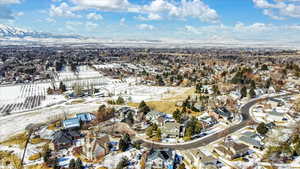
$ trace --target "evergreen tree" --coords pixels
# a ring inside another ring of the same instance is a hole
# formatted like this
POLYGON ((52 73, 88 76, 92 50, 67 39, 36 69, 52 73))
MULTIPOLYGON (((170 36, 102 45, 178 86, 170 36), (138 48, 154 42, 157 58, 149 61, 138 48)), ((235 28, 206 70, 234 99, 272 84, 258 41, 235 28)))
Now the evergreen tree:
POLYGON ((44 152, 43 159, 46 164, 47 162, 48 164, 49 159, 51 155, 51 150, 48 149, 48 151, 47 149, 45 154, 44 152))
POLYGON ((130 147, 131 143, 131 141, 130 137, 127 133, 123 136, 124 137, 120 139, 119 144, 119 149, 124 152, 130 147))
POLYGON ((75 169, 76 164, 74 159, 71 159, 69 163, 69 169, 75 169))
POLYGON ((129 112, 127 116, 127 121, 131 124, 135 123, 134 122, 134 118, 132 112, 129 112))
POLYGON ((256 84, 254 80, 252 80, 251 83, 252 84, 250 84, 252 89, 256 89, 256 84))
POLYGON ((267 80, 265 86, 266 89, 269 89, 272 84, 272 79, 271 78, 267 80))
POLYGON ((138 110, 139 108, 139 112, 141 112, 145 114, 146 115, 149 111, 150 113, 150 109, 148 105, 143 101, 139 104, 138 110))
POLYGON ((125 103, 124 97, 123 99, 121 96, 119 96, 116 102, 116 104, 121 105, 125 103))
POLYGON ((218 85, 213 85, 212 89, 215 95, 220 95, 220 91, 219 90, 218 85))
POLYGON ((180 109, 176 109, 175 113, 174 111, 173 113, 173 117, 176 121, 176 122, 180 123, 181 122, 182 114, 179 110, 180 109))
POLYGON ((82 162, 80 158, 77 158, 76 162, 75 163, 75 169, 83 169, 84 167, 82 162))
POLYGON ((255 98, 256 96, 256 94, 253 88, 251 88, 249 92, 249 94, 251 98, 255 98))
POLYGON ((146 106, 147 106, 145 102, 143 100, 139 105, 139 107, 137 108, 141 109, 145 107, 146 106))
POLYGON ((268 66, 264 64, 261 69, 262 70, 268 70, 268 66))
POLYGON ((259 134, 264 135, 268 132, 268 128, 267 128, 265 123, 260 123, 257 127, 256 129, 259 134))
POLYGON ((202 84, 200 83, 199 82, 196 86, 196 93, 201 93, 202 91, 202 84))
POLYGON ((129 146, 131 143, 131 139, 129 135, 129 134, 126 133, 123 137, 123 139, 129 146))
POLYGON ((208 89, 205 89, 204 92, 205 94, 209 94, 208 89))
POLYGON ((125 152, 127 149, 128 148, 127 145, 123 139, 120 139, 119 142, 119 149, 123 152, 125 152))
POLYGON ((128 167, 129 161, 126 157, 122 158, 121 160, 117 165, 116 169, 122 169, 126 167, 127 165, 128 167))
POLYGON ((240 92, 241 96, 241 98, 247 97, 247 88, 244 86, 241 90, 240 92))
POLYGON ((59 89, 63 92, 68 91, 66 89, 66 85, 62 82, 60 82, 59 87, 59 89))

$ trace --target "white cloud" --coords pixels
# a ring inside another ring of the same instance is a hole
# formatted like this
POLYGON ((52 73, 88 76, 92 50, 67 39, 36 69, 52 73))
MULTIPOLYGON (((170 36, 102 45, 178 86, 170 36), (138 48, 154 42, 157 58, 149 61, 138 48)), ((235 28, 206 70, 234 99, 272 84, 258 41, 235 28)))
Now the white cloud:
POLYGON ((150 4, 143 7, 143 10, 146 11, 154 13, 166 13, 170 16, 171 16, 183 19, 187 17, 193 17, 205 22, 217 22, 218 20, 218 16, 217 12, 213 9, 212 9, 206 4, 201 0, 182 0, 178 3, 172 3, 166 0, 154 0, 150 4))
POLYGON ((91 13, 87 14, 86 18, 90 20, 102 20, 103 19, 102 15, 94 13, 91 13))
POLYGON ((266 0, 253 0, 253 1, 256 7, 257 6, 259 8, 273 8, 277 6, 275 5, 270 3, 266 0))
POLYGON ((45 20, 50 23, 56 23, 56 20, 52 18, 46 18, 45 20))
POLYGON ((190 1, 182 0, 181 2, 181 6, 173 9, 170 12, 170 14, 174 16, 183 18, 191 16, 189 17, 192 17, 197 18, 202 21, 209 22, 217 22, 218 20, 218 15, 216 11, 208 7, 204 2, 200 0, 196 0, 190 1))
POLYGON ((20 0, 0 0, 0 5, 14 4, 17 4, 23 2, 20 0))
POLYGON ((49 15, 52 17, 55 16, 64 17, 68 17, 77 18, 81 16, 79 15, 78 15, 73 12, 75 10, 66 3, 64 2, 59 5, 60 6, 51 5, 51 7, 49 11, 49 15))
POLYGON ((126 0, 70 0, 75 4, 76 4, 79 9, 91 8, 95 8, 100 10, 109 11, 114 11, 125 10, 129 8, 130 7, 130 3, 126 0))
POLYGON ((269 9, 264 9, 263 12, 263 14, 272 18, 272 19, 279 20, 284 20, 287 18, 275 15, 273 11, 269 9))
POLYGON ((186 32, 196 34, 201 34, 201 32, 196 28, 192 26, 188 25, 186 25, 185 28, 184 28, 186 32))
POLYGON ((120 25, 122 26, 126 25, 126 19, 125 18, 121 18, 120 21, 120 25))
POLYGON ((141 24, 137 26, 139 27, 138 28, 141 30, 153 30, 156 28, 152 25, 146 24, 141 24))
POLYGON ((82 22, 68 21, 66 22, 65 23, 65 28, 68 30, 73 31, 73 32, 77 30, 78 27, 83 25, 83 23, 82 22))
POLYGON ((25 15, 24 14, 24 12, 18 12, 14 14, 14 16, 18 16, 17 17, 25 15))
POLYGON ((88 31, 92 31, 95 30, 98 26, 98 24, 91 22, 87 22, 86 21, 85 26, 88 31))
POLYGON ((274 28, 274 26, 269 24, 270 25, 263 23, 255 23, 251 25, 246 25, 240 22, 239 22, 234 26, 234 30, 236 31, 245 32, 260 32, 269 31, 269 30, 274 28))
MULTIPOLYGON (((194 26, 186 25, 180 29, 176 34, 186 38, 199 40, 212 39, 212 37, 222 37, 228 40, 248 41, 259 42, 265 41, 280 42, 288 42, 299 41, 300 37, 300 24, 288 25, 277 25, 273 24, 261 23, 246 24, 239 22, 234 25, 230 26, 216 24, 214 25, 196 27, 194 26)), ((219 38, 214 38, 217 39, 219 38)))
POLYGON ((176 2, 173 0, 154 0, 145 5, 134 4, 129 2, 128 0, 71 0, 75 6, 74 5, 74 10, 96 9, 102 11, 115 11, 130 12, 144 14, 137 17, 142 20, 158 20, 165 16, 169 16, 175 18, 184 19, 190 17, 196 18, 204 22, 217 22, 219 17, 216 11, 212 9, 206 4, 201 0, 180 0, 180 2, 176 2), (147 15, 147 17, 143 16, 143 15, 147 15))
POLYGON ((151 13, 150 13, 146 16, 148 17, 145 17, 141 15, 137 16, 136 18, 140 20, 146 21, 149 20, 149 21, 152 20, 161 20, 162 18, 159 14, 151 13))
POLYGON ((274 0, 270 2, 271 1, 265 0, 252 0, 254 4, 257 8, 259 8, 263 9, 263 14, 268 16, 274 19, 281 20, 286 18, 284 17, 300 18, 300 0, 274 0))

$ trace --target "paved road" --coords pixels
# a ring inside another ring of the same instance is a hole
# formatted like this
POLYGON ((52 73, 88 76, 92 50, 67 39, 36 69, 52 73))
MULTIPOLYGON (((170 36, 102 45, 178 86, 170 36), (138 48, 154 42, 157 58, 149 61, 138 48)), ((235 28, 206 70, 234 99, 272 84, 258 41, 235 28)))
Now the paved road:
POLYGON ((249 102, 245 104, 241 107, 240 111, 242 115, 242 121, 238 124, 230 127, 219 132, 199 139, 184 143, 172 144, 167 144, 156 142, 145 140, 140 140, 143 144, 143 146, 150 148, 169 148, 179 150, 185 150, 205 146, 211 143, 227 136, 243 128, 253 124, 256 124, 250 114, 250 108, 258 102, 262 100, 290 95, 291 94, 281 94, 279 95, 278 95, 267 97, 258 98, 250 100, 249 102))

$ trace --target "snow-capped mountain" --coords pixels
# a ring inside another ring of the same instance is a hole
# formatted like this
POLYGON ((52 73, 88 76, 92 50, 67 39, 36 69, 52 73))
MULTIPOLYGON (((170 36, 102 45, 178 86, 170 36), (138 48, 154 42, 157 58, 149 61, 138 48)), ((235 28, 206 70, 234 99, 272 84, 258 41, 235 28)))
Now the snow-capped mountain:
POLYGON ((48 33, 34 31, 22 29, 6 25, 0 24, 0 37, 9 38, 45 38, 71 38, 75 39, 80 38, 79 36, 75 35, 59 35, 48 33))

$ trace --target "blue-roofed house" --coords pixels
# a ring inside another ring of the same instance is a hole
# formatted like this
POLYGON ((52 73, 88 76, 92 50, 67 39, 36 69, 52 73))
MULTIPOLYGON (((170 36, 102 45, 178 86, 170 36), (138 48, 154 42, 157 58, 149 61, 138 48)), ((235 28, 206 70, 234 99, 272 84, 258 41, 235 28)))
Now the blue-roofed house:
POLYGON ((90 113, 78 113, 80 114, 76 114, 76 118, 77 118, 82 122, 89 122, 95 119, 96 118, 95 115, 94 115, 90 113))
POLYGON ((80 122, 79 118, 73 118, 65 120, 63 122, 63 127, 66 129, 75 128, 79 128, 80 126, 80 122))

